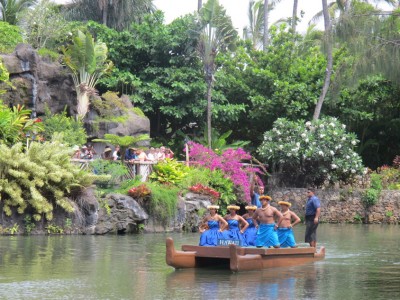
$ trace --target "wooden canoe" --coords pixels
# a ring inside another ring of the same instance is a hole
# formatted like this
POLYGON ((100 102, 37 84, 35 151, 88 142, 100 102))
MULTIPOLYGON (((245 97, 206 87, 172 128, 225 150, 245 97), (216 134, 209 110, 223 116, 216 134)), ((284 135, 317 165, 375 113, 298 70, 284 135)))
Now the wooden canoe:
POLYGON ((315 248, 311 247, 301 248, 263 248, 241 247, 235 245, 211 247, 190 245, 182 245, 182 250, 175 250, 173 238, 166 238, 166 263, 171 266, 177 269, 188 268, 212 267, 227 268, 235 272, 266 269, 277 267, 285 267, 301 265, 323 259, 325 256, 325 248, 321 247, 318 252, 315 252, 315 248))

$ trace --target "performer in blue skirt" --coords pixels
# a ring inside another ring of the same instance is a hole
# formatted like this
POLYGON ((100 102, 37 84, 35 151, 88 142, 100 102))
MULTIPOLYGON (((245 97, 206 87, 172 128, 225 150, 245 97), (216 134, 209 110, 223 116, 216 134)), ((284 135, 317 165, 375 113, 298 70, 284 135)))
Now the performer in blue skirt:
POLYGON ((230 213, 223 218, 228 222, 229 228, 226 232, 226 234, 230 240, 239 241, 241 247, 242 246, 247 246, 247 244, 244 238, 244 233, 248 227, 249 225, 247 221, 242 217, 236 213, 240 208, 239 206, 235 205, 230 205, 226 208, 228 209, 230 213))
POLYGON ((253 216, 253 220, 259 224, 255 243, 256 247, 270 247, 279 248, 280 246, 276 229, 277 229, 280 224, 282 220, 282 214, 274 207, 269 204, 271 197, 267 196, 261 196, 260 199, 263 208, 258 208, 255 212, 253 216), (278 218, 277 224, 275 224, 275 218, 278 218))
POLYGON ((224 218, 217 214, 217 211, 220 207, 216 205, 211 205, 207 207, 210 213, 205 216, 200 226, 199 231, 201 233, 199 245, 202 246, 218 246, 218 239, 227 239, 227 235, 223 232, 228 226, 228 224, 224 218))
POLYGON ((278 236, 281 248, 289 247, 293 248, 297 247, 292 228, 296 225, 302 220, 298 217, 295 213, 288 208, 292 207, 290 202, 283 201, 279 201, 278 204, 280 205, 283 218, 279 226, 278 231, 278 236), (292 223, 292 219, 295 221, 292 223))
POLYGON ((244 238, 246 242, 247 246, 255 246, 255 242, 258 226, 258 224, 253 220, 253 216, 255 211, 258 207, 255 205, 249 205, 251 206, 247 206, 244 208, 248 211, 247 212, 243 217, 249 224, 249 226, 244 233, 244 238))

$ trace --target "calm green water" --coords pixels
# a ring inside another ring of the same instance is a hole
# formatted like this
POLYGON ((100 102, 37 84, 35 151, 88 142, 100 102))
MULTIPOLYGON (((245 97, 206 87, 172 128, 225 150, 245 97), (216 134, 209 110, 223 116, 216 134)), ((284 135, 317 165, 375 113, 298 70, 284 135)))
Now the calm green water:
MULTIPOLYGON (((122 236, 64 236, 0 237, 0 299, 341 299, 400 299, 400 227, 379 225, 341 225, 321 224, 318 231, 320 244, 327 248, 326 260, 303 266, 234 274, 227 270, 175 270, 165 264, 165 237, 173 236, 177 249, 182 244, 198 244, 198 234, 153 234, 122 236)), ((296 237, 299 242, 303 242, 304 226, 296 227, 296 237)))

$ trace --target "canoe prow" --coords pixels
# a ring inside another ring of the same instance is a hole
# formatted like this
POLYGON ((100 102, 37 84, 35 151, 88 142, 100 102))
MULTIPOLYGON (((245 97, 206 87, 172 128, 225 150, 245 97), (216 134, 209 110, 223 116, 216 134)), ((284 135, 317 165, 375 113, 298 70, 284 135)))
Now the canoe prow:
POLYGON ((179 251, 175 250, 174 243, 172 238, 167 238, 166 241, 166 262, 168 265, 178 269, 181 268, 193 268, 196 266, 196 262, 195 257, 196 252, 192 251, 179 251))

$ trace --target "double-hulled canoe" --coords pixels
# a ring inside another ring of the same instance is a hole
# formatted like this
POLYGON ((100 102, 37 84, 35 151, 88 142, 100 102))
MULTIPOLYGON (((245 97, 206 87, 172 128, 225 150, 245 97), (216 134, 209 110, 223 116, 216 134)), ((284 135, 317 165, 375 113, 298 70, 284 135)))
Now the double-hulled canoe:
POLYGON ((228 246, 217 246, 213 247, 190 245, 182 245, 181 250, 176 250, 174 246, 174 242, 172 238, 166 238, 166 263, 171 266, 177 269, 189 268, 216 267, 228 268, 235 272, 266 269, 277 267, 285 267, 301 265, 324 259, 325 255, 325 248, 321 247, 317 253, 314 247, 294 248, 264 248, 242 247, 232 244, 228 246))

